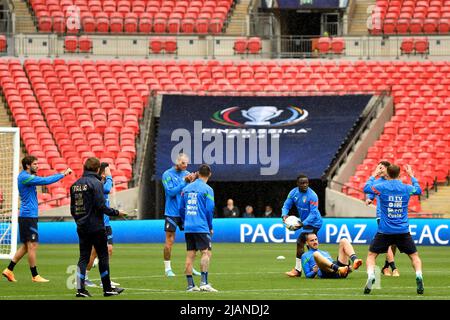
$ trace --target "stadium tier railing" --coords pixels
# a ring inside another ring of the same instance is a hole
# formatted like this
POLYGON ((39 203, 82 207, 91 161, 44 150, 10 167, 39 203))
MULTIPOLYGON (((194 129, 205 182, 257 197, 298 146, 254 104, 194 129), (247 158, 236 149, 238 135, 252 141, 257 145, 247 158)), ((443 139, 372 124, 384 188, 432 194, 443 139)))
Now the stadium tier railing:
POLYGON ((150 94, 147 104, 144 109, 144 114, 140 122, 140 128, 139 135, 136 142, 136 159, 133 165, 133 175, 132 179, 134 186, 140 186, 143 174, 144 166, 146 165, 145 160, 145 155, 150 138, 152 135, 154 124, 154 108, 156 97, 156 92, 152 90, 149 90, 150 94))
POLYGON ((366 110, 363 116, 361 122, 357 126, 353 128, 352 132, 347 135, 352 138, 345 143, 343 147, 335 157, 332 162, 325 174, 325 178, 328 182, 328 186, 340 167, 344 163, 348 156, 353 150, 355 146, 360 139, 365 130, 368 129, 373 119, 377 117, 378 110, 379 110, 385 106, 385 98, 391 94, 390 88, 389 90, 380 92, 377 97, 375 102, 371 105, 369 110, 366 110))
POLYGON ((8 51, 15 56, 36 56, 57 57, 61 56, 74 57, 97 56, 163 59, 186 58, 198 58, 213 59, 217 58, 232 59, 302 58, 316 58, 337 59, 341 58, 358 59, 375 59, 379 58, 406 59, 447 58, 450 54, 450 36, 442 36, 438 35, 426 37, 427 46, 425 53, 414 50, 407 54, 402 51, 402 43, 405 37, 393 36, 387 38, 379 37, 355 36, 339 37, 339 48, 319 49, 319 40, 324 37, 314 36, 283 36, 261 37, 242 37, 222 35, 163 35, 159 34, 151 35, 88 35, 92 42, 91 52, 79 52, 71 53, 65 52, 65 36, 59 36, 55 34, 20 34, 10 37, 8 42, 11 46, 8 51), (154 38, 164 42, 171 38, 175 43, 175 50, 164 50, 154 51, 151 44, 154 38), (259 47, 254 50, 247 45, 252 38, 260 39, 259 47), (246 43, 243 51, 236 50, 235 43, 241 39, 245 39, 246 43))

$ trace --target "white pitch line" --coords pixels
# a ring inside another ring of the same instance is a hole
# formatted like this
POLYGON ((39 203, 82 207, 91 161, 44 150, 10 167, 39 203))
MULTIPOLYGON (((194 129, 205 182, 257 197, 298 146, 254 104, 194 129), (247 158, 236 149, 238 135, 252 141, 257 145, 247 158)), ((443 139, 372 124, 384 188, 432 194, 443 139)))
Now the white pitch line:
MULTIPOLYGON (((262 274, 278 274, 283 275, 284 272, 280 271, 275 272, 271 271, 267 272, 252 272, 232 273, 212 273, 215 275, 221 275, 219 276, 226 275, 230 275, 232 276, 237 275, 241 275, 262 274)), ((131 279, 152 278, 167 278, 167 276, 163 275, 150 275, 146 276, 135 276, 117 277, 113 277, 111 278, 113 281, 117 279, 131 279)), ((101 279, 98 278, 94 278, 89 280, 93 281, 97 281, 101 279)), ((184 274, 181 276, 179 277, 184 277, 184 274)))
MULTIPOLYGON (((213 295, 227 294, 246 293, 250 292, 254 295, 267 295, 268 292, 273 295, 288 296, 306 296, 310 297, 312 293, 305 292, 291 293, 287 293, 284 291, 291 290, 300 290, 298 289, 262 289, 258 290, 243 290, 219 291, 213 295), (278 291, 280 292, 273 292, 278 291)), ((433 296, 427 295, 422 296, 416 295, 401 295, 383 294, 381 295, 373 295, 374 299, 381 298, 388 298, 388 297, 396 299, 410 298, 425 299, 439 299, 446 300, 449 298, 445 296, 431 295, 433 296)), ((145 289, 133 288, 125 288, 127 290, 133 291, 134 290, 139 292, 127 292, 132 295, 155 294, 159 293, 180 294, 185 293, 190 295, 195 293, 177 290, 168 290, 160 291, 151 289, 149 290, 145 289)), ((336 297, 336 294, 332 293, 314 293, 314 295, 318 296, 329 297, 336 297)), ((355 294, 339 294, 339 297, 350 297, 355 298, 355 294)), ((371 296, 364 295, 361 290, 361 298, 371 296)), ((328 290, 335 291, 336 288, 327 288, 328 290)), ((362 290, 359 286, 357 289, 362 290)), ((404 288, 399 289, 406 289, 406 287, 402 287, 404 288)), ((200 294, 206 294, 204 293, 197 293, 200 294)), ((319 288, 322 290, 324 288, 319 288)), ((350 288, 353 290, 355 288, 350 288)))
MULTIPOLYGON (((245 275, 266 274, 279 274, 284 277, 284 271, 268 271, 266 272, 249 272, 227 273, 212 273, 212 275, 216 275, 220 276, 227 275, 231 276, 238 275, 245 275)), ((123 279, 131 279, 152 278, 166 278, 166 276, 164 275, 146 275, 142 276, 134 276, 114 277, 110 278, 114 281, 114 280, 123 279)), ((423 272, 425 279, 427 273, 429 273, 450 274, 450 270, 431 270, 423 272)), ((99 278, 93 278, 92 281, 98 281, 101 279, 99 278)), ((412 276, 415 274, 411 273, 410 275, 412 276)), ((407 274, 404 277, 410 276, 407 274)), ((355 271, 358 272, 362 272, 360 271, 355 271)), ((184 274, 181 275, 184 276, 184 274)))

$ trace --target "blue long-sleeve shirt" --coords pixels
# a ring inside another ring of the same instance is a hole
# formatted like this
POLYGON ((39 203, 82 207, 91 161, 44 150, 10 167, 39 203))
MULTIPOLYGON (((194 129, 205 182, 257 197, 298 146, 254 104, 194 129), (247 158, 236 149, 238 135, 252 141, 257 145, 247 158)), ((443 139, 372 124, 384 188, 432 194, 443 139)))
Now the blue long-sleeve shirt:
MULTIPOLYGON (((377 219, 379 219, 381 215, 381 210, 379 198, 374 194, 369 194, 368 193, 367 198, 373 201, 376 197, 377 204, 376 209, 376 215, 377 219)), ((387 180, 383 177, 381 177, 377 179, 376 178, 375 183, 383 182, 381 181, 386 181, 387 180)))
POLYGON ((215 205, 214 200, 214 194, 213 189, 202 180, 198 179, 183 189, 181 199, 179 213, 184 226, 184 231, 187 233, 208 233, 208 235, 213 228, 212 223, 215 205))
POLYGON ((327 251, 323 251, 319 249, 315 250, 316 249, 310 249, 305 253, 303 254, 301 259, 302 263, 302 268, 306 277, 309 278, 313 278, 317 275, 320 279, 322 276, 322 270, 318 269, 317 273, 313 271, 313 268, 317 265, 313 256, 314 252, 318 251, 320 254, 333 263, 333 259, 327 251))
POLYGON ((320 229, 323 223, 321 215, 318 209, 318 197, 316 193, 309 187, 305 193, 299 191, 298 187, 292 189, 284 203, 282 210, 282 216, 288 215, 289 211, 295 203, 299 214, 299 217, 302 222, 304 226, 311 226, 320 229))
POLYGON ((411 195, 420 195, 422 191, 416 178, 411 177, 412 185, 405 184, 398 180, 387 180, 375 183, 375 177, 370 177, 364 188, 364 192, 378 196, 380 208, 380 222, 378 226, 378 232, 388 234, 400 234, 409 232, 408 211, 408 203, 411 195))
POLYGON ((181 191, 188 183, 184 180, 185 176, 189 174, 188 170, 179 171, 172 167, 164 172, 162 176, 162 182, 165 192, 165 215, 173 217, 179 217, 179 208, 181 197, 181 191))
MULTIPOLYGON (((105 198, 105 202, 107 207, 110 207, 109 193, 111 192, 113 185, 113 180, 111 176, 106 176, 105 181, 103 185, 103 193, 105 198)), ((104 215, 104 222, 105 226, 110 226, 110 219, 108 215, 104 215)))
POLYGON ((41 177, 31 174, 24 170, 18 175, 18 188, 21 201, 19 217, 36 218, 38 217, 38 202, 37 195, 36 186, 41 185, 46 185, 54 183, 62 179, 65 176, 62 174, 57 174, 46 177, 41 177))

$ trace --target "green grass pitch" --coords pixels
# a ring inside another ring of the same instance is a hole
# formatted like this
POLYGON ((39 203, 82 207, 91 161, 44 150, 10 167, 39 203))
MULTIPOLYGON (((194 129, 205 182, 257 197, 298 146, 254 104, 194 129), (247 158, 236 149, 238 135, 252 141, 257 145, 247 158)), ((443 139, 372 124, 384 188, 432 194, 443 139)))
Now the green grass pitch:
MULTIPOLYGON (((168 299, 211 300, 215 299, 226 300, 247 300, 324 299, 328 300, 351 299, 389 299, 450 300, 450 247, 440 247, 422 246, 418 247, 423 263, 425 291, 423 296, 416 295, 415 276, 407 256, 398 252, 396 262, 401 274, 399 278, 381 276, 381 289, 374 289, 370 295, 363 295, 363 289, 366 279, 365 264, 361 269, 351 273, 347 279, 321 279, 289 278, 283 274, 294 266, 295 244, 245 244, 213 243, 213 254, 209 272, 209 282, 221 292, 215 293, 195 292, 185 293, 186 280, 183 274, 185 255, 185 244, 177 243, 172 252, 172 267, 177 276, 172 278, 164 277, 162 255, 163 244, 116 244, 110 266, 113 280, 120 283, 127 290, 118 297, 103 298, 101 288, 89 288, 93 299, 146 299, 157 300, 168 299), (276 260, 279 255, 285 256, 286 260, 276 260)), ((40 245, 38 252, 38 269, 41 275, 49 279, 50 283, 32 283, 26 255, 15 268, 17 283, 10 283, 4 278, 0 278, 0 300, 15 299, 34 300, 75 299, 75 290, 66 288, 74 273, 67 273, 68 268, 76 264, 78 257, 78 245, 40 245)), ((365 260, 368 246, 354 246, 358 256, 365 260)), ((321 245, 321 249, 329 251, 333 257, 337 255, 337 245, 321 245)), ((99 284, 98 269, 93 269, 89 277, 99 284)), ((384 256, 380 256, 377 262, 380 267, 384 261, 384 256)), ((1 260, 1 270, 7 266, 8 261, 1 260)), ((195 265, 199 270, 199 257, 195 265)), ((200 277, 194 277, 197 285, 200 277)))

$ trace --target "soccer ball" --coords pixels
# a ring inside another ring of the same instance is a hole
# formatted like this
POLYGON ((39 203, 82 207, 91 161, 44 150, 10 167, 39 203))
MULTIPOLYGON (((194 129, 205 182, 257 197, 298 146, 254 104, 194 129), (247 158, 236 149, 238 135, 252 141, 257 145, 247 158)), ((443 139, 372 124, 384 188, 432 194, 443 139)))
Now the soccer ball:
POLYGON ((291 231, 294 231, 299 229, 301 225, 301 221, 300 220, 297 216, 291 216, 293 215, 289 216, 285 219, 284 223, 287 229, 291 231))

